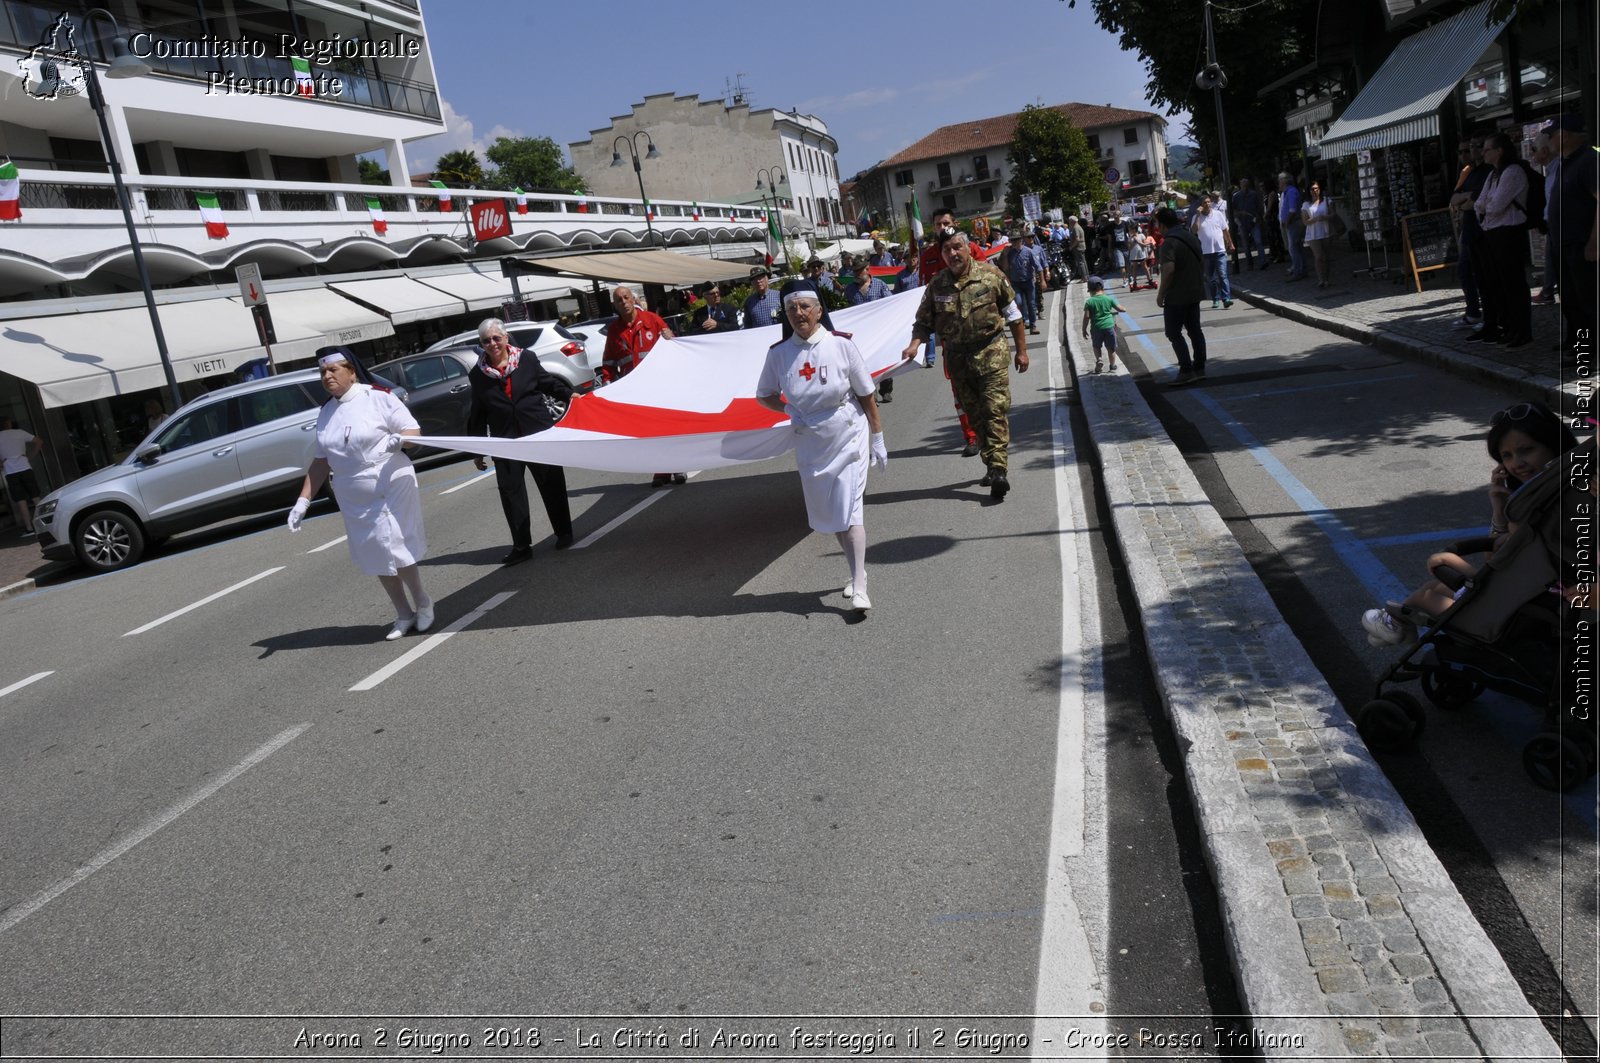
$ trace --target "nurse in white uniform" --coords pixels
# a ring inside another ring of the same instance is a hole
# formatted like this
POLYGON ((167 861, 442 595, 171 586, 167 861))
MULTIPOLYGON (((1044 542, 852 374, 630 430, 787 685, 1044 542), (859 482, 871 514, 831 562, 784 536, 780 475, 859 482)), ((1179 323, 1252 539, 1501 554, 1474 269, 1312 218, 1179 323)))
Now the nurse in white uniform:
POLYGON ((318 351, 322 384, 331 397, 318 414, 314 457, 287 522, 291 532, 297 532, 313 497, 330 474, 345 525, 351 557, 364 574, 378 577, 394 606, 397 616, 385 639, 397 640, 411 630, 427 631, 434 621, 434 603, 423 589, 417 564, 427 553, 417 481, 411 462, 401 451, 407 437, 420 435, 419 425, 399 399, 364 382, 371 378, 348 348, 334 347, 318 351))
POLYGON ((886 469, 887 457, 875 395, 876 387, 860 352, 848 335, 831 331, 816 288, 808 281, 791 281, 783 291, 787 337, 770 348, 755 392, 758 403, 790 417, 809 524, 817 533, 835 533, 849 563, 850 581, 843 590, 853 608, 865 611, 871 608, 865 564, 864 497, 869 464, 886 469))

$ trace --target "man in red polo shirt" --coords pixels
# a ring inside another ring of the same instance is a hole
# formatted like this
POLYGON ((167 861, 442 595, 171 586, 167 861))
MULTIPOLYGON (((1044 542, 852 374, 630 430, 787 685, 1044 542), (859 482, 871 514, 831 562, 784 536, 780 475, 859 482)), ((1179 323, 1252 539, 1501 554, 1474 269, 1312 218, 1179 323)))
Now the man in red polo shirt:
MULTIPOLYGON (((610 383, 625 376, 637 367, 660 339, 673 338, 674 334, 659 316, 640 305, 632 289, 621 285, 612 293, 612 304, 617 316, 607 328, 607 336, 600 373, 603 382, 610 383)), ((687 476, 683 473, 658 473, 653 476, 652 486, 687 483, 687 476)))

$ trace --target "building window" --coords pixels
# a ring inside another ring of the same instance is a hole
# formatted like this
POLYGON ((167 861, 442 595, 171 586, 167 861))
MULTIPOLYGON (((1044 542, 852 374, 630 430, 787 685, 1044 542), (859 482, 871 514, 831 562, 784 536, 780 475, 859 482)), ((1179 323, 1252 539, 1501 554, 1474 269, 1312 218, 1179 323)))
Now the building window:
POLYGON ((1087 144, 1092 153, 1098 157, 1100 154, 1100 147, 1098 135, 1087 135, 1087 144))
POLYGON ((994 200, 994 189, 990 186, 986 186, 979 189, 979 197, 981 202, 985 204, 991 204, 994 200))
POLYGON ((895 183, 897 187, 905 187, 914 185, 914 174, 912 170, 907 169, 905 170, 897 171, 895 175, 895 183))
POLYGON ((1130 179, 1136 181, 1143 181, 1148 179, 1149 175, 1149 170, 1147 162, 1142 159, 1129 160, 1128 166, 1130 179))
POLYGON ((972 162, 976 180, 987 180, 989 176, 989 166, 986 155, 973 156, 972 162))
POLYGON ((940 162, 937 165, 938 187, 948 187, 952 182, 950 162, 940 162))
POLYGON ((943 208, 952 212, 956 211, 956 197, 953 195, 944 195, 942 198, 942 204, 943 208))
POLYGON ((1127 127, 1123 129, 1124 145, 1136 145, 1139 141, 1138 131, 1137 127, 1127 127))

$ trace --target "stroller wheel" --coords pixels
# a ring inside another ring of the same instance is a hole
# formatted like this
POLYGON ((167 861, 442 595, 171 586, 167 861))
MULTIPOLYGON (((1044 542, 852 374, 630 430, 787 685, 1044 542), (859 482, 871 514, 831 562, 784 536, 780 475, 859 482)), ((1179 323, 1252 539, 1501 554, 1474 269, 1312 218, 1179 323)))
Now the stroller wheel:
POLYGON ((1588 759, 1582 747, 1565 736, 1546 732, 1537 735, 1525 745, 1522 758, 1525 771, 1538 786, 1551 791, 1566 792, 1573 790, 1589 776, 1590 768, 1588 759))
POLYGON ((1442 710, 1453 711, 1477 699, 1485 690, 1484 686, 1459 673, 1439 671, 1428 671, 1423 674, 1421 682, 1424 693, 1435 706, 1442 710))
POLYGON ((1370 749, 1375 752, 1398 752, 1412 748, 1425 728, 1425 717, 1419 703, 1408 695, 1402 695, 1373 699, 1356 712, 1355 721, 1358 731, 1370 749))

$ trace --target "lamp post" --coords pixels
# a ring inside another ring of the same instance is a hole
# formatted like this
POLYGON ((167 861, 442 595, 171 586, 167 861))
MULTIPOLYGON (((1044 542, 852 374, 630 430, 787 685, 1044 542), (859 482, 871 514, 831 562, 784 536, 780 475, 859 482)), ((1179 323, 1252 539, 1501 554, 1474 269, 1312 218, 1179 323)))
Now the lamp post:
POLYGON ((1222 188, 1226 194, 1231 194, 1231 178, 1228 157, 1228 149, 1221 90, 1227 83, 1226 77, 1216 58, 1211 12, 1212 5, 1211 0, 1207 0, 1204 10, 1205 41, 1207 52, 1207 65, 1196 77, 1196 87, 1212 89, 1216 108, 1220 148, 1220 161, 1222 177, 1222 188))
MULTIPOLYGON (((155 341, 175 412, 182 404, 148 272, 132 216, 130 196, 122 178, 122 171, 107 121, 105 104, 92 54, 83 54, 77 64, 83 69, 90 103, 96 114, 108 164, 127 230, 132 254, 149 313, 155 341)), ((92 8, 84 14, 84 20, 92 20, 98 15, 110 22, 112 28, 111 49, 113 54, 106 73, 107 78, 120 79, 150 74, 151 68, 132 54, 114 16, 104 8, 92 8)), ((63 15, 64 26, 70 24, 67 16, 63 15)))
MULTIPOLYGON (((777 191, 778 185, 784 181, 785 177, 781 169, 774 167, 757 169, 756 190, 761 193, 761 200, 764 208, 767 207, 766 187, 771 186, 773 205, 769 210, 769 216, 775 218, 777 231, 781 234, 783 230, 777 191)), ((774 262, 777 251, 782 249, 775 247, 773 251, 774 262)))
POLYGON ((649 243, 654 245, 654 233, 650 209, 643 186, 640 156, 635 142, 639 136, 645 136, 647 143, 646 159, 656 159, 662 157, 646 130, 640 130, 631 136, 619 135, 614 140, 613 158, 610 164, 613 168, 622 165, 622 159, 616 147, 619 143, 628 145, 645 213, 649 243))

